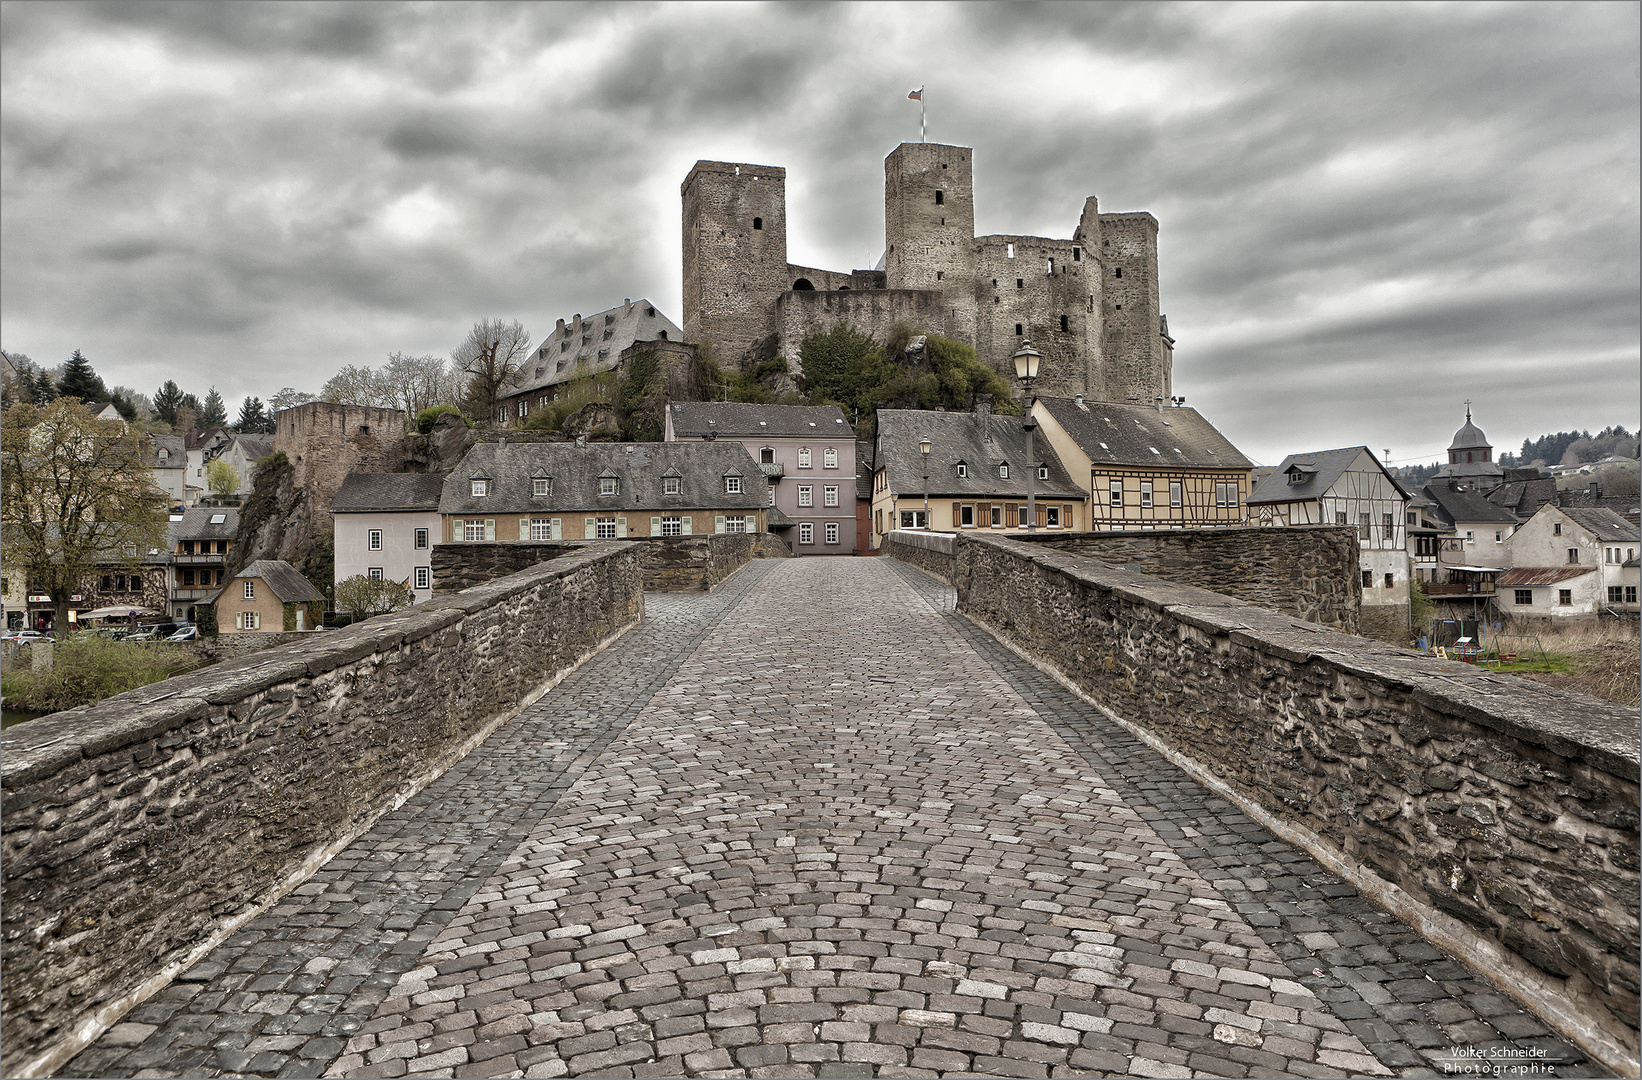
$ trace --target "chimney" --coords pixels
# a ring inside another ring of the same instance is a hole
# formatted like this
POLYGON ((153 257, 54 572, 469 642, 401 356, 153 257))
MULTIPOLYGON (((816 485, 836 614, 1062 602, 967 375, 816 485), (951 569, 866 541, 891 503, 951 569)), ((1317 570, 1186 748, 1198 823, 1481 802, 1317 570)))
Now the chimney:
POLYGON ((974 412, 979 415, 991 415, 993 404, 993 395, 984 393, 977 393, 975 399, 974 412))
POLYGON ((1161 414, 1163 410, 1164 397, 1159 396, 1154 398, 1155 407, 1158 413, 1161 414))
POLYGON ((624 314, 631 312, 632 302, 631 298, 624 298, 624 314))
POLYGON ((1589 493, 1592 498, 1600 498, 1601 492, 1600 482, 1593 480, 1589 485, 1589 493))
POLYGON ((565 329, 566 324, 564 319, 558 318, 556 324, 556 333, 562 333, 565 329))
POLYGON ((1084 406, 1084 398, 1082 393, 1075 395, 1075 404, 1081 408, 1084 406))

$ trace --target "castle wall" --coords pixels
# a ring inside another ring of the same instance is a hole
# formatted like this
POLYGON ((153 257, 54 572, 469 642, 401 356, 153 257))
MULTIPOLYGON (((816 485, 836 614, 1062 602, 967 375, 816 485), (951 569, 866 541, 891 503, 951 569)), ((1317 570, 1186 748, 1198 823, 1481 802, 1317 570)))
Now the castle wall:
POLYGON ((1100 214, 1104 284, 1104 338, 1101 349, 1108 400, 1152 404, 1155 397, 1169 397, 1172 377, 1167 369, 1164 340, 1161 335, 1157 267, 1157 221, 1148 213, 1100 214))
POLYGON ((828 330, 842 323, 883 342, 897 323, 909 323, 921 332, 951 336, 952 311, 943 291, 887 289, 866 291, 787 291, 779 296, 775 304, 782 355, 788 360, 794 375, 802 374, 798 350, 806 336, 828 330))
POLYGON ((899 145, 885 160, 886 285, 890 289, 944 290, 954 311, 948 333, 965 341, 974 342, 975 296, 971 285, 975 277, 973 176, 971 148, 925 143, 899 145))
POLYGON ((1100 267, 1079 243, 1041 237, 1000 235, 977 238, 977 278, 973 290, 980 302, 975 343, 978 358, 991 364, 1008 379, 1014 379, 1012 356, 1026 339, 1044 356, 1035 390, 1043 395, 1068 396, 1083 393, 1094 397, 1091 388, 1100 382, 1096 354, 1089 348, 1089 327, 1100 323, 1089 297, 1089 283, 1101 280, 1100 267))
MULTIPOLYGON (((344 479, 351 472, 397 472, 402 470, 408 451, 404 411, 315 401, 276 413, 275 452, 284 452, 295 470, 294 486, 305 493, 316 509, 315 521, 322 521, 344 479)), ((329 532, 330 521, 324 520, 324 529, 329 532)))
POLYGON ((786 256, 785 169, 754 164, 698 161, 681 187, 683 206, 683 331, 686 342, 710 344, 712 357, 723 366, 743 366, 775 332, 775 297, 792 287, 786 256))

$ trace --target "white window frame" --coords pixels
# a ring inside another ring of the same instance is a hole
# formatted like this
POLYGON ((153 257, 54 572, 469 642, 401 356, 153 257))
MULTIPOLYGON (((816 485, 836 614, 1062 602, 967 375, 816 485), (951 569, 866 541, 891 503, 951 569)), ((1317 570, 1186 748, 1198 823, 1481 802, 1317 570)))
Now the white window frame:
POLYGON ((663 494, 675 496, 681 494, 681 478, 676 476, 663 477, 663 494))
POLYGON ((812 456, 811 449, 807 447, 800 447, 797 452, 797 468, 811 468, 812 456))
POLYGON ((1007 463, 1000 463, 998 467, 998 475, 1000 479, 1009 479, 1009 467, 1007 463))
POLYGON ((530 539, 537 542, 544 541, 550 541, 554 538, 552 534, 552 518, 530 518, 530 539))
POLYGON ((976 523, 974 504, 962 504, 959 508, 959 519, 958 526, 964 528, 973 528, 976 523))
POLYGON ((1153 483, 1150 481, 1141 481, 1140 488, 1140 506, 1144 509, 1148 509, 1153 507, 1153 483))
POLYGON ((246 579, 243 584, 243 599, 255 599, 254 580, 246 579))
POLYGON ((370 567, 367 571, 367 578, 371 580, 383 580, 383 567, 370 567))
POLYGON ((679 536, 683 534, 682 515, 662 515, 660 519, 660 534, 665 537, 679 536))
POLYGON ((463 524, 463 542, 482 542, 485 538, 485 527, 483 519, 467 519, 463 524))
POLYGON ((431 588, 431 567, 421 566, 415 568, 414 572, 415 576, 415 588, 419 590, 426 590, 431 588))
POLYGON ((260 613, 255 611, 240 611, 237 623, 238 629, 245 630, 260 630, 260 613))
POLYGON ((836 485, 827 485, 823 487, 823 506, 828 507, 835 507, 839 506, 839 487, 836 485))
POLYGON ((813 487, 810 485, 799 485, 797 488, 797 506, 807 508, 813 506, 813 487))
POLYGON ((551 496, 551 478, 539 478, 532 478, 532 498, 551 496))
POLYGON ((1049 471, 1047 465, 1040 465, 1038 468, 1038 480, 1049 480, 1049 471))
POLYGON ((471 497, 487 497, 490 492, 490 483, 488 479, 480 478, 472 478, 470 482, 471 486, 470 493, 471 497))
POLYGON ((600 477, 600 490, 599 494, 602 496, 610 496, 619 494, 619 479, 615 477, 600 477))
POLYGON ((595 517, 595 539, 616 539, 618 535, 618 527, 617 517, 595 517))
POLYGON ((725 518, 726 533, 745 533, 751 531, 748 527, 748 520, 745 516, 737 515, 730 515, 725 518))
POLYGON ((377 551, 383 550, 383 531, 379 529, 372 529, 367 531, 367 546, 368 550, 377 551))
POLYGON ((413 542, 414 549, 419 550, 425 550, 429 548, 430 530, 426 528, 419 528, 414 531, 413 542))
POLYGON ((1123 481, 1119 479, 1114 479, 1109 481, 1109 506, 1120 508, 1124 506, 1124 498, 1123 481))
POLYGON ((1181 508, 1183 505, 1183 482, 1177 481, 1173 481, 1169 483, 1170 508, 1181 508))
POLYGON ((968 476, 967 464, 963 463, 959 463, 956 467, 956 475, 960 478, 964 478, 968 476))
POLYGON ((1045 505, 1044 509, 1045 517, 1045 528, 1060 528, 1061 515, 1059 506, 1053 505, 1045 505))
POLYGON ((802 545, 813 545, 814 541, 814 525, 810 522, 801 522, 799 526, 799 543, 802 545))
POLYGON ((990 509, 990 526, 996 528, 1001 528, 1003 525, 1003 506, 1000 504, 993 504, 990 509))
POLYGON ((823 468, 838 469, 838 449, 829 447, 824 450, 823 455, 823 468))
POLYGON ((726 494, 742 494, 742 477, 738 475, 726 475, 724 478, 724 489, 726 494))
POLYGON ((836 545, 840 543, 840 530, 838 522, 825 522, 825 544, 836 545))

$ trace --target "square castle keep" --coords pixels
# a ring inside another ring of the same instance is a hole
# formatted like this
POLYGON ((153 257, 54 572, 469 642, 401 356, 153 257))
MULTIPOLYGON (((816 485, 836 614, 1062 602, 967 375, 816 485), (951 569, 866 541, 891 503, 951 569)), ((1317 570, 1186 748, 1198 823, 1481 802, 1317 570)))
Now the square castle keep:
POLYGON ((967 342, 981 359, 1013 380, 1012 354, 1028 339, 1043 355, 1038 394, 1148 404, 1171 395, 1172 342, 1158 304, 1156 221, 1148 212, 1102 214, 1091 195, 1069 240, 1019 235, 975 236, 971 147, 904 142, 885 158, 885 254, 877 269, 843 272, 796 265, 788 261, 783 167, 698 160, 682 184, 684 340, 709 346, 719 364, 746 366, 779 354, 799 371, 798 347, 806 336, 844 322, 882 341, 897 322, 967 342))

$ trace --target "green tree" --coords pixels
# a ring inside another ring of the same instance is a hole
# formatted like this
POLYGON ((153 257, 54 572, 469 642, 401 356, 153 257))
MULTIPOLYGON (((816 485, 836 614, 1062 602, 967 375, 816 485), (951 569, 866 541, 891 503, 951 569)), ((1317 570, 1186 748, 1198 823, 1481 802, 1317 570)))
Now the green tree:
POLYGON ((402 584, 377 578, 356 575, 337 583, 335 590, 336 610, 349 612, 355 621, 374 615, 392 611, 410 604, 412 597, 402 584))
POLYGON ((63 369, 63 373, 57 382, 58 393, 62 396, 78 398, 86 402, 105 402, 109 397, 104 381, 93 371, 89 361, 77 348, 63 369))
POLYGON ((227 427, 226 407, 224 400, 213 385, 199 411, 199 424, 202 429, 218 428, 227 427))
POLYGON ((238 432, 246 434, 256 434, 271 433, 273 429, 272 417, 265 412, 265 406, 258 397, 245 397, 235 427, 238 432))
POLYGON ((220 458, 215 458, 207 464, 205 471, 208 488, 219 498, 225 498, 236 493, 240 485, 240 477, 237 470, 226 461, 220 458))
POLYGON ((7 410, 0 428, 0 530, 9 563, 24 571, 31 590, 37 588, 52 596, 58 637, 67 632, 70 596, 80 588, 83 580, 108 564, 137 566, 144 555, 163 546, 168 520, 164 495, 154 482, 149 463, 146 436, 116 421, 97 420, 83 404, 64 398, 47 406, 18 404, 7 410))
POLYGON ((35 370, 33 381, 33 403, 41 405, 47 404, 53 401, 59 396, 55 381, 45 368, 41 367, 35 370))
POLYGON ((184 394, 173 380, 167 380, 156 392, 153 399, 154 408, 157 419, 168 426, 175 428, 177 409, 182 403, 184 394))

